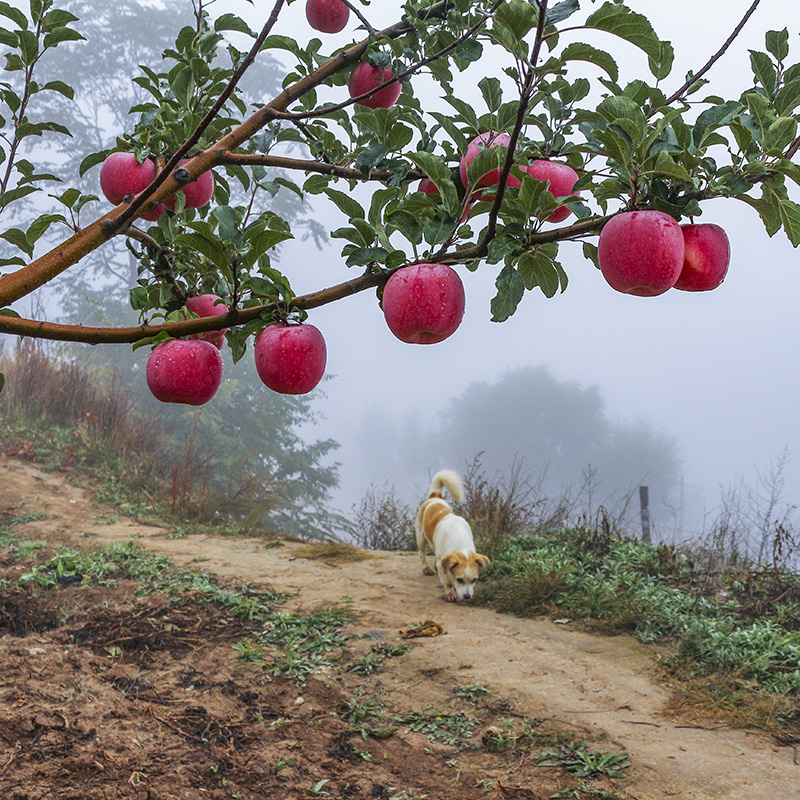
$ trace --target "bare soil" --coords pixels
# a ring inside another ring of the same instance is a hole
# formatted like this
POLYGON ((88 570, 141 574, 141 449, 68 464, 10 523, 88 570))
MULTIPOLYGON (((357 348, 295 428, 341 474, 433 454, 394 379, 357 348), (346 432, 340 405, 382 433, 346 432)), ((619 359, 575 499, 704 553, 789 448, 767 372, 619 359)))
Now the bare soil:
POLYGON ((32 464, 3 456, 0 460, 0 511, 5 517, 44 516, 14 527, 21 539, 83 547, 132 539, 183 566, 199 566, 226 581, 240 580, 293 595, 284 608, 302 612, 339 604, 355 614, 341 662, 300 684, 268 676, 262 663, 242 663, 233 647, 254 628, 212 607, 177 602, 159 594, 137 597, 133 581, 111 587, 72 585, 38 591, 16 586, 20 573, 30 567, 0 550, 0 619, 0 799, 9 800, 141 798, 145 800, 185 800, 201 798, 415 798, 545 798, 584 784, 567 796, 697 800, 800 800, 800 768, 796 751, 765 736, 665 714, 672 690, 656 681, 656 652, 627 637, 598 637, 573 629, 569 622, 515 618, 474 606, 444 603, 435 577, 422 576, 416 554, 379 552, 352 563, 325 557, 298 543, 194 535, 171 539, 169 529, 134 521, 95 503, 70 474, 45 473, 32 464), (541 750, 587 738, 592 749, 626 751, 631 764, 624 780, 579 779, 556 767, 537 766, 541 750), (400 629, 425 619, 442 624, 445 635, 409 640, 410 653, 387 660, 377 672, 364 676, 346 669, 376 641, 400 644, 400 629), (472 737, 450 745, 397 721, 412 712, 463 715, 476 723, 472 737), (362 734, 342 710, 369 699, 376 701, 394 723, 382 739, 362 734), (539 733, 535 745, 491 747, 498 730, 512 743, 527 721, 539 733), (455 698, 455 689, 482 683, 491 693, 474 701, 455 698))

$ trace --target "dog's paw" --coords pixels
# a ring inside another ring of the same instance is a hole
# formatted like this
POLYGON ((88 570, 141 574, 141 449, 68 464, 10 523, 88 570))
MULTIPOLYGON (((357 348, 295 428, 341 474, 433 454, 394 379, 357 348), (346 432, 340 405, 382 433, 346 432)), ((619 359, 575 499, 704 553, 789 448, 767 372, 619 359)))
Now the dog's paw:
POLYGON ((427 566, 423 568, 423 574, 429 576, 436 574, 435 570, 432 568, 428 566, 427 566))
POLYGON ((457 593, 453 590, 445 590, 445 600, 449 602, 457 602, 458 598, 457 593))

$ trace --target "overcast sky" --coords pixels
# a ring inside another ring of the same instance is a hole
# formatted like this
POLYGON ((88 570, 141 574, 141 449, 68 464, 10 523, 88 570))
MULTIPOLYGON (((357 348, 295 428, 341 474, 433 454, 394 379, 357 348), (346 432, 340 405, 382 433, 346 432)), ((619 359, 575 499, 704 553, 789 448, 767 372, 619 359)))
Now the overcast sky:
MULTIPOLYGON (((562 246, 569 282, 567 292, 550 300, 538 293, 527 293, 515 316, 503 324, 490 323, 489 305, 497 268, 484 266, 475 274, 461 270, 467 294, 467 311, 461 328, 448 340, 432 347, 403 344, 388 332, 371 291, 311 312, 310 321, 322 329, 328 343, 330 381, 325 383, 324 420, 315 432, 340 440, 344 482, 340 503, 351 504, 371 480, 425 489, 431 465, 419 464, 419 474, 408 476, 358 475, 348 466, 355 463, 360 420, 373 409, 384 409, 400 420, 413 411, 433 417, 445 403, 475 381, 492 381, 509 369, 547 363, 557 379, 600 387, 611 419, 642 420, 679 441, 686 490, 699 494, 710 513, 719 500, 719 489, 743 478, 752 484, 788 446, 791 458, 787 474, 787 503, 800 503, 800 413, 797 400, 797 353, 800 342, 800 258, 781 232, 770 240, 755 212, 734 199, 706 202, 701 221, 723 225, 731 240, 732 260, 727 280, 717 291, 706 293, 669 292, 654 299, 616 294, 581 253, 579 244, 562 246)), ((629 6, 649 16, 660 36, 674 42, 677 69, 663 87, 669 94, 689 69, 697 70, 724 41, 750 4, 750 0, 732 2, 675 0, 668 4, 648 0, 630 1, 629 6)), ((711 73, 710 90, 733 98, 751 82, 747 48, 764 49, 764 31, 788 26, 793 59, 800 59, 800 5, 792 0, 764 0, 739 40, 711 73)), ((341 264, 338 241, 320 255, 311 245, 297 242, 286 248, 281 267, 291 275, 293 262, 312 264, 313 269, 298 268, 297 294, 338 282, 348 274, 341 264)), ((646 71, 646 62, 635 49, 617 39, 595 36, 592 42, 613 52, 621 67, 621 84, 646 71)), ((292 5, 276 32, 297 34, 304 22, 302 1, 292 5)), ((394 22, 396 4, 378 1, 367 11, 378 24, 394 22)), ((331 230, 343 222, 332 213, 331 230)), ((353 24, 338 36, 345 42, 353 24)))

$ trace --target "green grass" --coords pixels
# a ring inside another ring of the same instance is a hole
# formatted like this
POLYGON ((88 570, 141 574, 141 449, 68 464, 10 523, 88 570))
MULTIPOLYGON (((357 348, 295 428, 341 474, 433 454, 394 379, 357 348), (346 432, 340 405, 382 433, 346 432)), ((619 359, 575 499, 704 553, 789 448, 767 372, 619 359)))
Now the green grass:
POLYGON ((498 610, 523 615, 549 614, 567 618, 606 633, 631 633, 645 643, 666 643, 675 645, 674 666, 697 675, 732 674, 765 692, 783 695, 794 709, 780 721, 800 727, 800 577, 787 571, 771 569, 724 575, 693 571, 674 549, 580 528, 569 528, 547 536, 529 536, 509 541, 493 560, 483 597, 498 610))

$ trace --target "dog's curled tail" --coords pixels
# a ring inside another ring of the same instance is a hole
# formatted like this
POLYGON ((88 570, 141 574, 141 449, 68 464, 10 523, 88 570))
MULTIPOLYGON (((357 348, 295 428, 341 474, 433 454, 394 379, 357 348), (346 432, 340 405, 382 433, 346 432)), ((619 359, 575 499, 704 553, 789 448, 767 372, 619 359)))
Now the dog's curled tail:
POLYGON ((462 480, 459 474, 452 470, 442 470, 435 475, 430 486, 429 498, 442 497, 442 487, 447 488, 456 502, 461 502, 464 495, 464 489, 462 480))

